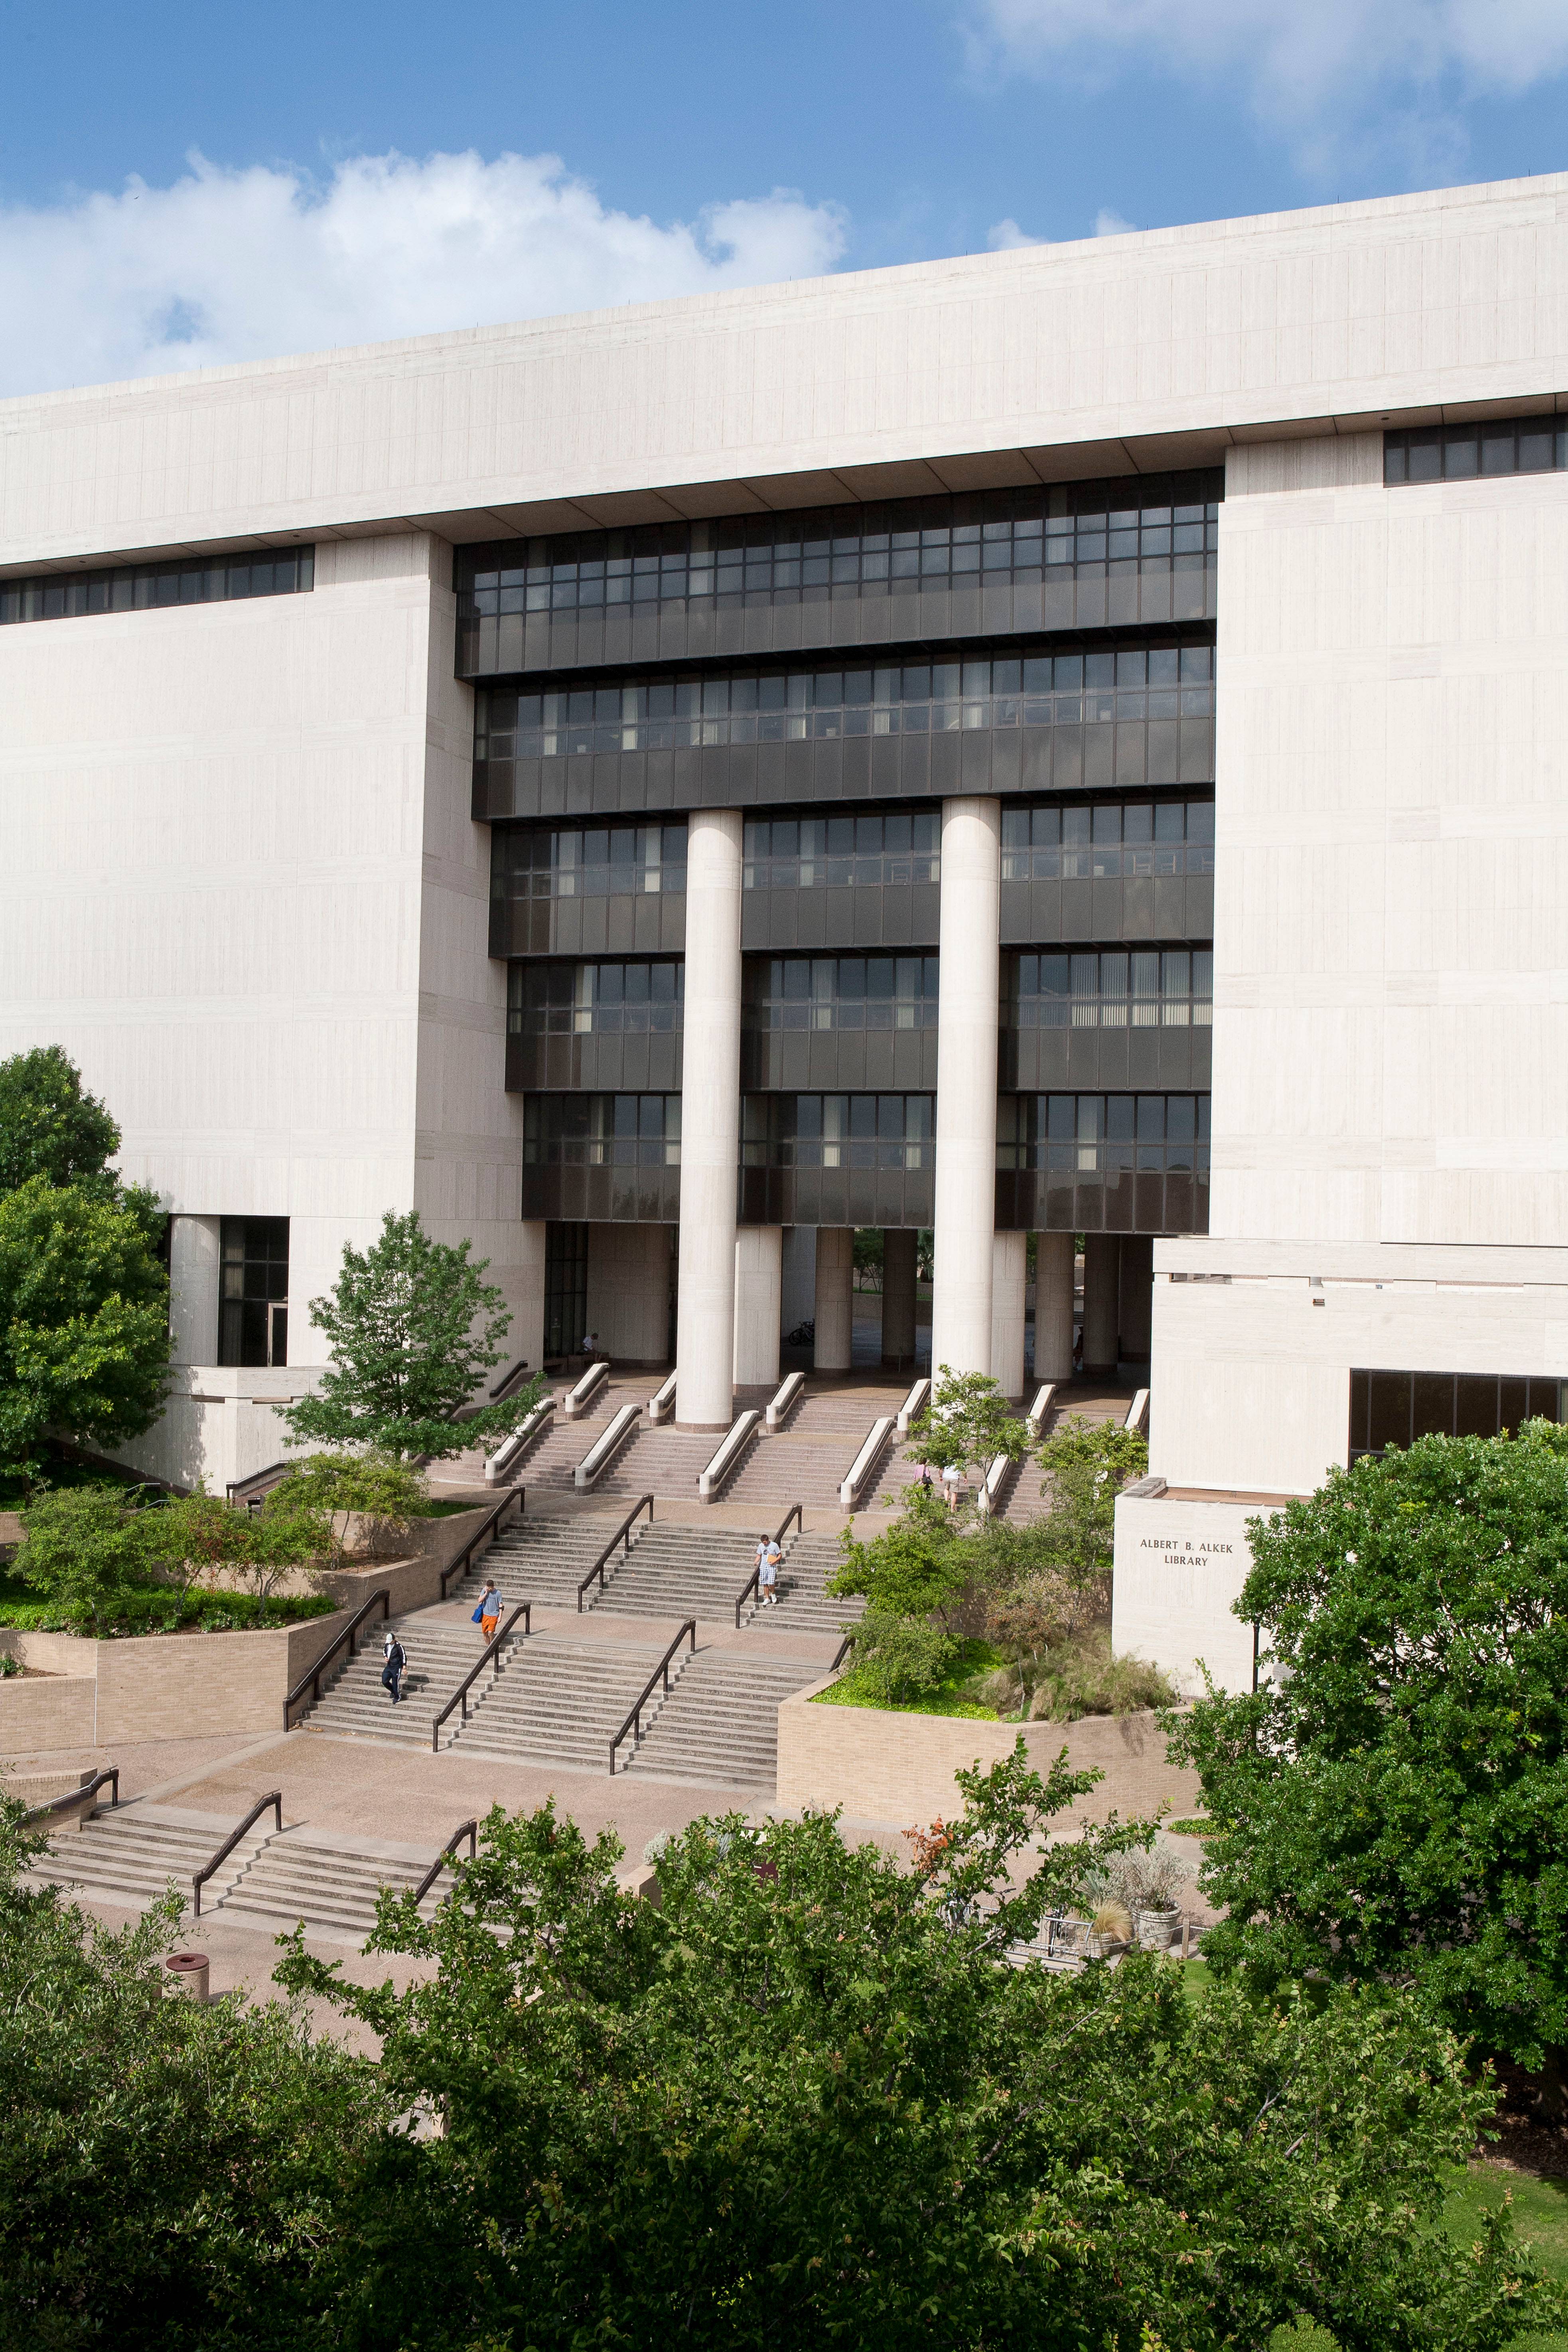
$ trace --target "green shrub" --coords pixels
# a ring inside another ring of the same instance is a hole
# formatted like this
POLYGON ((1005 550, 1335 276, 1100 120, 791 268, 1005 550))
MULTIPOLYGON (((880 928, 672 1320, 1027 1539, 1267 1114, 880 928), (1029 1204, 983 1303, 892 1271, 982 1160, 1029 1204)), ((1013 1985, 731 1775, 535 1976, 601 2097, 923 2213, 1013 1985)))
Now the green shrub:
POLYGON ((1113 1656, 1108 1632, 1099 1629, 1047 1654, 1034 1680, 1029 1708, 1030 1719, 1068 1722, 1089 1716, 1120 1716, 1175 1705, 1178 1696, 1165 1675, 1153 1664, 1131 1655, 1113 1656))
POLYGON ((852 1633, 854 1669, 859 1685, 879 1706, 893 1705, 933 1692, 948 1675, 958 1652, 952 1639, 928 1620, 873 1606, 852 1633))
POLYGON ((423 1473, 393 1453, 372 1448, 358 1452, 321 1452, 289 1467, 286 1476, 268 1497, 267 1507, 271 1512, 317 1512, 330 1522, 331 1547, 340 1556, 345 1546, 348 1516, 353 1514, 368 1522, 366 1549, 376 1550, 384 1537, 405 1535, 412 1520, 429 1515, 432 1507, 427 1482, 423 1473))

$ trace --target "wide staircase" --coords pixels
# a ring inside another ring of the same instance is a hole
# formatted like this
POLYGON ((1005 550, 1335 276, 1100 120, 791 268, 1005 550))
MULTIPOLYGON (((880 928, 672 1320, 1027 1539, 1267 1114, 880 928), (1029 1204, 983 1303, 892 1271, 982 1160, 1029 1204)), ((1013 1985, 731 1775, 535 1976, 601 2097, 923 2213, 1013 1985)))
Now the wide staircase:
MULTIPOLYGON (((858 1382, 808 1391, 781 1432, 759 1438, 723 1492, 723 1501, 756 1506, 763 1512, 798 1501, 815 1508, 838 1508, 840 1486, 875 1421, 898 1412, 908 1384, 895 1388, 858 1382)), ((906 1440, 895 1431, 864 1499, 863 1507, 873 1507, 883 1493, 900 1494, 915 1473, 905 1458, 906 1440)))
POLYGON ((825 1587, 844 1562, 837 1530, 817 1530, 801 1536, 786 1547, 778 1583, 777 1605, 758 1609, 751 1620, 759 1630, 785 1634, 802 1633, 835 1636, 863 1615, 866 1604, 862 1598, 829 1598, 825 1587))
MULTIPOLYGON (((595 1512, 531 1516, 508 1521, 474 1569, 450 1588, 448 1599, 466 1601, 471 1612, 489 1580, 496 1581, 506 1610, 523 1601, 575 1608, 578 1586, 611 1538, 624 1512, 595 1512)), ((585 1607, 598 1589, 596 1583, 584 1597, 585 1607)))
MULTIPOLYGON (((171 1880, 190 1904, 193 1875, 207 1864, 232 1825, 138 1808, 132 1811, 110 1811, 91 1818, 82 1829, 59 1832, 28 1866, 32 1878, 129 1908, 142 1910, 163 1895, 171 1880)), ((204 1909, 215 1908, 227 1885, 244 1867, 272 1825, 268 1815, 247 1834, 203 1893, 204 1909)))
MULTIPOLYGON (((580 1642, 566 1635, 542 1633, 509 1644, 500 1674, 481 1677, 475 1693, 483 1696, 456 1734, 453 1745, 465 1756, 608 1773, 610 1739, 620 1728, 661 1658, 664 1644, 600 1640, 580 1642)), ((672 1682, 679 1671, 684 1651, 671 1665, 672 1682)), ((645 1723, 663 1700, 650 1700, 645 1723)))
POLYGON ((481 1653, 481 1639, 478 1628, 434 1624, 424 1612, 392 1621, 391 1628, 401 1639, 408 1660, 400 1703, 395 1706, 380 1681, 384 1662, 379 1628, 352 1660, 345 1659, 324 1686, 321 1700, 299 1718, 303 1727, 344 1738, 372 1738, 380 1742, 429 1749, 434 1720, 481 1653))
POLYGON ((626 1770, 670 1780, 773 1792, 777 1781, 778 1706, 795 1691, 824 1676, 823 1664, 734 1649, 712 1648, 689 1659, 640 1743, 627 1753, 626 1770))
MULTIPOLYGON (((300 1828, 268 1839, 250 1858, 221 1897, 222 1917, 272 1927, 302 1922, 307 1927, 361 1943, 372 1931, 382 1888, 410 1892, 425 1877, 430 1863, 348 1850, 300 1828)), ((421 1916, 429 1917, 452 1885, 451 1874, 444 1871, 420 1904, 421 1916)))

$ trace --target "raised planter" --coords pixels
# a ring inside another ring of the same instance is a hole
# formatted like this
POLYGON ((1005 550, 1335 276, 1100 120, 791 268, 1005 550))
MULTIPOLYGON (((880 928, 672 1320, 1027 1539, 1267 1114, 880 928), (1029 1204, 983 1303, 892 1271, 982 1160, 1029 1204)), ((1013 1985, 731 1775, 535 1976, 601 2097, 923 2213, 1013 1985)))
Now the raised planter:
POLYGON ((0 1682, 0 1755, 274 1729, 283 1696, 334 1640, 345 1619, 342 1611, 292 1626, 252 1632, 158 1635, 101 1641, 67 1634, 0 1628, 0 1644, 49 1678, 41 1682, 10 1677, 0 1682))
POLYGON ((831 1677, 795 1694, 779 1706, 777 1802, 787 1810, 841 1808, 852 1819, 906 1826, 954 1815, 963 1801, 953 1777, 960 1769, 988 1768, 1010 1755, 1021 1731, 1034 1768, 1044 1775, 1064 1748, 1074 1769, 1100 1766, 1107 1776, 1073 1811, 1073 1817, 1103 1822, 1110 1814, 1152 1816, 1162 1804, 1180 1814, 1194 1809, 1199 1793, 1196 1773, 1170 1765, 1157 1717, 1150 1711, 1119 1717, 1087 1717, 1069 1725, 1037 1722, 1023 1725, 811 1703, 816 1693, 830 1686, 831 1677))

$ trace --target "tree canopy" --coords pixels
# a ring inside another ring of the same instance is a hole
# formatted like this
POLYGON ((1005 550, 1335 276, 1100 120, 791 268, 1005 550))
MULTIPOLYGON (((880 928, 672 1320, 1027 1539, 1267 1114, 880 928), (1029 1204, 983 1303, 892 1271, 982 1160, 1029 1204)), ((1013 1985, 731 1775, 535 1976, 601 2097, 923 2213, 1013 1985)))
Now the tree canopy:
POLYGON ((925 1408, 909 1423, 909 1450, 912 1456, 938 1467, 955 1467, 967 1471, 982 1469, 1000 1454, 1019 1461, 1029 1451, 1028 1431, 990 1376, 974 1373, 957 1373, 945 1364, 940 1367, 925 1408))
POLYGON ((402 1984, 357 1985, 289 1938, 279 1979, 362 2026, 379 2056, 353 2055, 282 2008, 159 2000, 156 1962, 176 1928, 174 1905, 121 1937, 84 1923, 54 1890, 26 1892, 12 1806, 0 1822, 0 2339, 70 2352, 111 2339, 121 2352, 321 2347, 347 2352, 664 2345, 813 2352, 822 2344, 1099 2352, 1266 2345, 1272 2326, 1304 2313, 1331 2328, 1345 2352, 1488 2352, 1556 2312, 1498 2213, 1472 2250, 1441 2230, 1442 2169, 1466 2151, 1490 2096, 1468 2082, 1455 2040, 1414 2002, 1372 1989, 1259 2002, 1235 1982, 1189 1999, 1179 1967, 1147 1955, 1065 1979, 1006 1955, 1091 1868, 1137 1847, 1148 1833, 1115 1827, 1051 1843, 1041 1832, 1089 1784, 1060 1761, 1043 1780, 1020 1754, 965 1781, 963 1818, 912 1843, 912 1868, 843 1841, 833 1820, 696 1822, 661 1853, 658 1905, 616 1887, 617 1843, 587 1840, 548 1805, 527 1819, 493 1811, 433 1921, 388 1894, 371 1948, 414 1958, 402 1984))
POLYGON ((444 1244, 426 1234, 417 1212, 388 1213, 377 1240, 363 1252, 345 1244, 341 1274, 330 1295, 310 1301, 310 1319, 327 1339, 333 1360, 313 1392, 284 1413, 295 1442, 374 1448, 400 1458, 448 1456, 515 1427, 541 1391, 539 1376, 504 1402, 479 1409, 455 1426, 453 1415, 469 1405, 485 1375, 502 1361, 500 1345, 512 1321, 499 1288, 482 1281, 489 1261, 470 1262, 471 1244, 444 1244))
POLYGON ((38 1173, 0 1196, 0 1465, 35 1463, 52 1430, 104 1444, 122 1441, 149 1430, 163 1408, 170 1358, 166 1275, 153 1252, 147 1196, 107 1197, 98 1182, 58 1186, 38 1173))
POLYGON ((11 1192, 31 1179, 40 1177, 52 1186, 90 1185, 112 1198, 119 1182, 108 1164, 120 1147, 121 1131, 104 1105, 83 1088, 79 1074, 61 1046, 41 1046, 0 1061, 0 1193, 11 1192))
POLYGON ((1269 1985, 1300 1976, 1413 1982, 1483 2049, 1561 2075, 1568 2014, 1568 1432, 1535 1422, 1512 1440, 1430 1436, 1332 1473, 1319 1492, 1249 1526, 1254 1563, 1235 1611, 1260 1626, 1265 1679, 1257 1694, 1211 1693, 1172 1724, 1171 1755, 1196 1767, 1210 1822, 1205 1888, 1230 1915, 1205 1945, 1211 1960, 1269 1985))

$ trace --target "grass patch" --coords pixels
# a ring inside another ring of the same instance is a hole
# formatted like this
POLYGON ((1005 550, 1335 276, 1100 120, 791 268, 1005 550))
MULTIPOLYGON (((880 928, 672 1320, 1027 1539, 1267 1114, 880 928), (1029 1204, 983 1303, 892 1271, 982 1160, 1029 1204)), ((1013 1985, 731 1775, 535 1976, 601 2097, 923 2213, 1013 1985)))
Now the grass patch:
POLYGON ((1194 1818, 1166 1822, 1163 1825, 1169 1834, 1205 1837, 1212 1833, 1215 1825, 1207 1818, 1194 1818))
POLYGON ((1000 1720, 995 1708, 977 1699, 966 1686, 1001 1663, 1000 1654, 991 1644, 976 1640, 960 1643, 956 1660, 942 1682, 931 1690, 893 1705, 873 1693, 853 1666, 812 1703, 867 1707, 879 1711, 914 1713, 994 1722, 1000 1720))
POLYGON ((437 1518, 460 1515, 485 1507, 484 1504, 447 1498, 430 1500, 416 1516, 421 1518, 437 1518))

